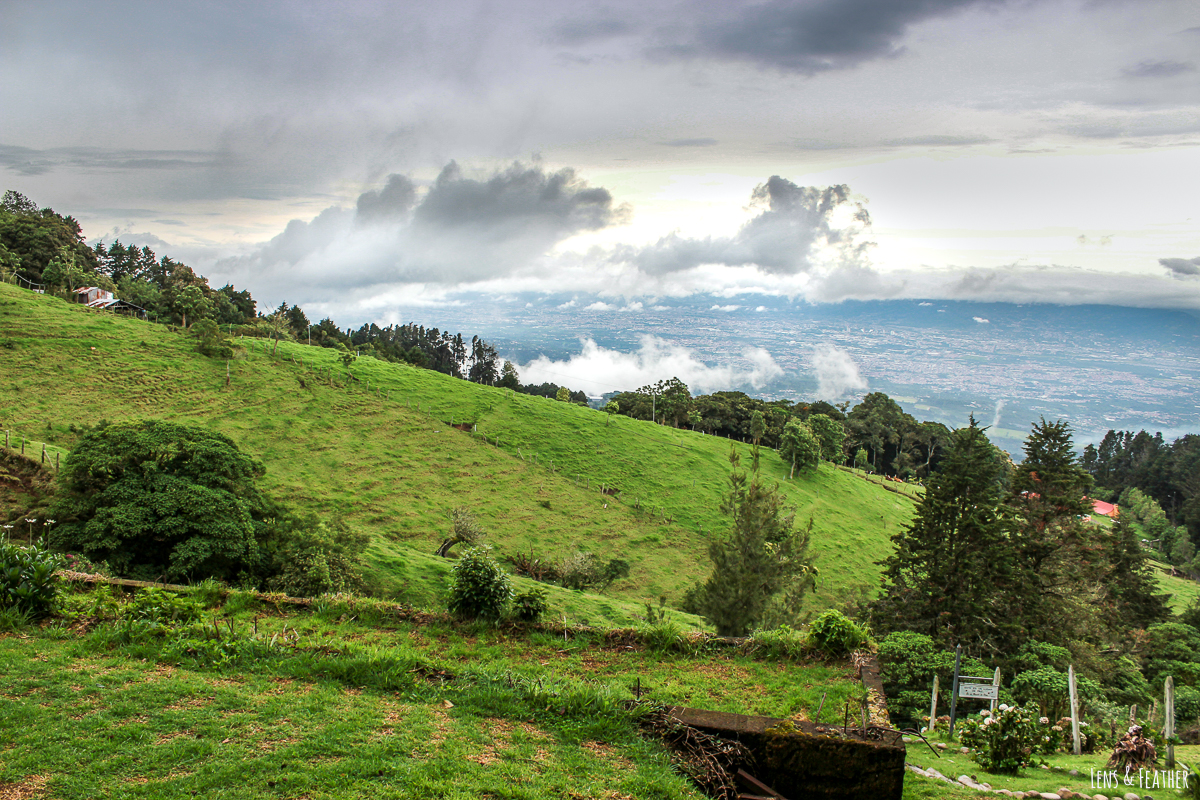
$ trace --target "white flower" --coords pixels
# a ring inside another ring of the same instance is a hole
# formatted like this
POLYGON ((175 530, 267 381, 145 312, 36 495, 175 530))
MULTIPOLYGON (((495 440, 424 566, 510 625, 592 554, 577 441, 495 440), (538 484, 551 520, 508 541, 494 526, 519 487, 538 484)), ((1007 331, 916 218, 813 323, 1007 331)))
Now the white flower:
POLYGON ((1002 712, 1007 712, 1012 709, 1006 704, 1001 704, 998 709, 1002 712))
POLYGON ((1052 730, 1059 732, 1060 732, 1064 729, 1060 726, 1056 725, 1052 727, 1052 730))
POLYGON ((991 716, 991 714, 990 710, 984 710, 980 712, 981 716, 986 718, 991 716))
POLYGON ((986 726, 991 725, 996 723, 996 719, 990 717, 985 719, 983 724, 986 726))
POLYGON ((1046 725, 1050 724, 1049 723, 1049 719, 1046 717, 1042 717, 1040 718, 1039 719, 1039 724, 1046 725))

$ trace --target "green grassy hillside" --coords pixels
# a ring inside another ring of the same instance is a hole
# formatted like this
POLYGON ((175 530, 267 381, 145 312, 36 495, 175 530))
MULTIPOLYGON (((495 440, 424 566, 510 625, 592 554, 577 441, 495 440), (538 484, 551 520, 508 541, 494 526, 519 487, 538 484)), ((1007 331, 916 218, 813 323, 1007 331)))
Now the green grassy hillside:
MULTIPOLYGON (((231 363, 226 386, 226 362, 200 357, 191 338, 154 324, 91 311, 0 284, 0 427, 49 446, 50 457, 78 438, 71 426, 118 419, 153 417, 203 424, 225 433, 267 465, 266 489, 302 509, 339 514, 376 535, 370 556, 378 581, 414 602, 435 602, 446 581, 447 561, 429 556, 449 528, 447 512, 457 505, 472 508, 501 554, 522 550, 557 559, 580 549, 629 560, 633 574, 610 588, 610 608, 586 610, 575 592, 559 593, 564 612, 627 618, 632 604, 665 595, 671 603, 708 571, 706 542, 726 524, 718 506, 726 486, 731 446, 749 463, 750 446, 625 418, 611 419, 594 410, 474 384, 422 369, 362 357, 347 372, 331 350, 291 343, 240 340, 243 349, 231 363), (455 429, 449 423, 474 425, 474 432, 455 429)), ((889 552, 888 536, 912 516, 913 502, 830 466, 791 482, 776 454, 763 450, 762 470, 781 482, 801 524, 813 523, 813 547, 821 574, 814 608, 832 605, 877 588, 878 561, 889 552)), ((40 458, 40 443, 28 451, 40 458)))

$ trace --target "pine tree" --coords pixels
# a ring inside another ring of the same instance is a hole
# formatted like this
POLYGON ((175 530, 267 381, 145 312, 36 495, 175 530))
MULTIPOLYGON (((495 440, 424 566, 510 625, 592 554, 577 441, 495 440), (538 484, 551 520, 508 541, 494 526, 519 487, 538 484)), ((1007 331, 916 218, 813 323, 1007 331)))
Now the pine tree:
POLYGON ((946 645, 963 644, 974 652, 998 651, 1009 636, 1005 626, 1007 577, 1011 567, 1011 551, 997 510, 1002 497, 1000 466, 985 432, 972 417, 968 427, 953 431, 940 471, 930 480, 912 523, 891 538, 897 551, 884 562, 884 592, 873 608, 873 624, 878 633, 907 630, 926 634, 946 645))
POLYGON ((1106 538, 1104 555, 1108 565, 1108 573, 1103 583, 1110 618, 1109 623, 1114 630, 1127 630, 1131 627, 1145 628, 1154 623, 1166 621, 1171 613, 1166 601, 1167 596, 1160 593, 1147 555, 1133 526, 1119 519, 1114 525, 1110 536, 1106 538))
POLYGON ((816 571, 807 555, 811 525, 805 530, 794 530, 794 514, 784 507, 784 499, 777 486, 766 484, 759 475, 756 462, 749 473, 740 469, 739 455, 731 449, 730 487, 720 509, 731 517, 731 527, 727 535, 714 539, 708 549, 714 568, 707 582, 695 588, 685 603, 689 610, 705 615, 722 636, 741 636, 760 626, 772 615, 784 620, 794 617, 806 591, 815 585, 816 571))

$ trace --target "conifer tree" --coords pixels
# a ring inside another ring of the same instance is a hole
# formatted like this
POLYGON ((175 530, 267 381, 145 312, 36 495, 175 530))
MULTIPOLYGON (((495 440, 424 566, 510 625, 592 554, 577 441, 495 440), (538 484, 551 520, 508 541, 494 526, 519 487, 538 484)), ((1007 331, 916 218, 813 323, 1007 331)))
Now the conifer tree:
POLYGON ((806 591, 815 584, 816 572, 807 554, 811 529, 794 530, 794 513, 784 507, 784 499, 777 486, 769 486, 762 480, 757 468, 757 457, 750 472, 740 469, 740 460, 736 450, 730 449, 730 487, 720 509, 731 517, 731 527, 727 535, 714 539, 708 549, 714 568, 707 582, 696 587, 685 602, 689 610, 703 615, 712 622, 722 636, 741 636, 762 625, 772 613, 783 621, 795 615, 806 591))
POLYGON ((925 634, 946 645, 963 644, 976 653, 999 650, 1009 635, 1005 627, 1007 575, 1011 567, 1011 550, 997 509, 1001 499, 1000 466, 984 431, 972 417, 968 427, 953 431, 941 471, 931 479, 912 523, 892 537, 896 552, 884 562, 884 592, 873 608, 873 626, 878 633, 909 630, 925 634))

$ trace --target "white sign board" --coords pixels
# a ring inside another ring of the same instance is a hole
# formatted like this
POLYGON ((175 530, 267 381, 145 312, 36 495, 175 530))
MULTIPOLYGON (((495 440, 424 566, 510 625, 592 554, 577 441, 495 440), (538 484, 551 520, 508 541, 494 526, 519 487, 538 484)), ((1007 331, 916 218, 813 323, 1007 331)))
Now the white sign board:
POLYGON ((998 686, 991 684, 973 684, 961 683, 958 688, 958 696, 965 698, 982 699, 993 700, 998 698, 998 686))

